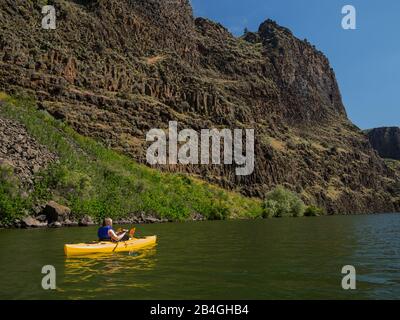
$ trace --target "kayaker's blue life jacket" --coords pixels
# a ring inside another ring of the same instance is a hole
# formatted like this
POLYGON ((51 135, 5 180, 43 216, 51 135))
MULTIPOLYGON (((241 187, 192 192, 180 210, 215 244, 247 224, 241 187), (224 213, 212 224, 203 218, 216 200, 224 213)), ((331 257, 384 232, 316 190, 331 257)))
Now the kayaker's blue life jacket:
POLYGON ((112 228, 111 226, 105 226, 98 229, 98 236, 99 240, 104 241, 111 241, 111 237, 108 235, 108 231, 113 229, 112 228))

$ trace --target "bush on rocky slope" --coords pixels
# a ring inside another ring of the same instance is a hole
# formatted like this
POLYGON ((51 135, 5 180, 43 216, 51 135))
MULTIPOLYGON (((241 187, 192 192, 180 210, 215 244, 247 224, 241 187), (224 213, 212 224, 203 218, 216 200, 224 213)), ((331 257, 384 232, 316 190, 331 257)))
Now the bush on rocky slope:
POLYGON ((264 217, 299 217, 303 216, 306 208, 304 202, 300 199, 298 195, 288 190, 281 186, 278 186, 273 190, 266 195, 266 198, 263 206, 264 210, 264 217))

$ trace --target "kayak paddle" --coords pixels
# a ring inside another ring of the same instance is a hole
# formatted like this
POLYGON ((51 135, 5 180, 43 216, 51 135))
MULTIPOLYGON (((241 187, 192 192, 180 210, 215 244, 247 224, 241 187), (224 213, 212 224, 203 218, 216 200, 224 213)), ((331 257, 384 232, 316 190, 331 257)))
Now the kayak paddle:
MULTIPOLYGON (((129 234, 130 238, 133 238, 133 236, 136 230, 137 229, 133 228, 129 231, 129 234)), ((118 241, 112 252, 116 252, 114 251, 116 250, 118 246, 121 241, 118 241)))

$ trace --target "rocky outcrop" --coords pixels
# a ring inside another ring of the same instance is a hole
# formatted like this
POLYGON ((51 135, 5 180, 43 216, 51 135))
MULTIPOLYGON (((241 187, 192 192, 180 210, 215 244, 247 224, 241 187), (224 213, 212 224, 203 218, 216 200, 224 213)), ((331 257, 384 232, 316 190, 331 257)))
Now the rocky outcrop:
POLYGON ((30 216, 29 216, 22 219, 21 219, 20 223, 22 228, 35 228, 46 227, 48 223, 42 222, 30 216))
POLYGON ((115 221, 115 224, 123 225, 138 224, 149 224, 166 223, 170 221, 167 219, 160 218, 155 215, 149 215, 142 212, 142 213, 137 214, 133 214, 127 217, 115 221))
POLYGON ((370 142, 372 146, 379 154, 383 158, 389 159, 400 160, 400 127, 383 127, 381 128, 377 128, 366 131, 370 142))
POLYGON ((78 223, 80 225, 78 226, 85 227, 92 226, 96 224, 93 220, 93 218, 89 216, 85 216, 81 218, 78 223))
POLYGON ((57 156, 49 151, 30 136, 22 125, 14 121, 5 118, 4 119, 0 113, 0 166, 10 168, 23 184, 27 185, 28 188, 32 187, 35 174, 41 170, 46 168, 48 165, 57 160, 57 156))
POLYGON ((400 209, 391 190, 398 179, 371 147, 366 136, 348 120, 334 73, 327 58, 308 42, 296 38, 291 31, 270 20, 264 21, 256 32, 248 33, 243 38, 236 38, 221 25, 202 18, 194 18, 188 1, 184 0, 129 0, 54 1, 58 13, 57 32, 40 29, 41 13, 39 4, 28 1, 3 0, 0 4, 0 87, 9 92, 24 90, 36 94, 40 107, 71 126, 80 133, 101 140, 105 145, 129 155, 139 162, 146 162, 146 134, 150 128, 168 128, 168 121, 177 120, 181 128, 254 128, 256 133, 256 162, 254 174, 247 177, 236 177, 234 166, 180 166, 158 167, 163 170, 193 174, 228 189, 237 190, 248 196, 263 197, 266 192, 278 184, 301 194, 304 201, 324 207, 330 213, 360 213, 396 211, 400 209))
POLYGON ((49 224, 57 222, 60 223, 70 218, 71 210, 71 209, 65 206, 63 206, 53 201, 50 201, 45 207, 42 213, 46 218, 49 224))

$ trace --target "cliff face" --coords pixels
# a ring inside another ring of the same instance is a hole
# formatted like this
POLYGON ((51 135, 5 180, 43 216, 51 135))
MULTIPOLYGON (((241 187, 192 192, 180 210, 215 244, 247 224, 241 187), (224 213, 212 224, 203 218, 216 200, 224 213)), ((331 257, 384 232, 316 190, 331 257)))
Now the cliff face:
POLYGON ((400 160, 400 128, 396 127, 384 127, 382 128, 378 128, 370 130, 366 132, 372 145, 374 149, 378 151, 379 155, 383 158, 398 160, 400 160))
POLYGON ((53 1, 57 10, 57 30, 49 31, 40 29, 40 6, 27 1, 3 0, 0 4, 0 87, 10 92, 14 90, 29 90, 38 96, 40 107, 72 125, 80 133, 99 139, 109 146, 130 155, 139 162, 145 162, 147 145, 145 141, 146 134, 150 128, 167 128, 170 120, 179 121, 179 128, 254 128, 256 135, 256 163, 254 173, 246 177, 237 177, 233 166, 177 166, 160 169, 194 174, 229 189, 241 191, 245 195, 261 197, 274 186, 281 184, 301 194, 305 201, 323 206, 331 213, 359 213, 392 211, 400 209, 389 186, 396 183, 396 176, 375 153, 364 134, 348 120, 335 77, 326 57, 307 42, 296 39, 290 31, 269 20, 265 21, 256 33, 249 33, 239 39, 234 37, 222 26, 206 19, 193 17, 191 8, 186 0, 133 0, 53 1))

